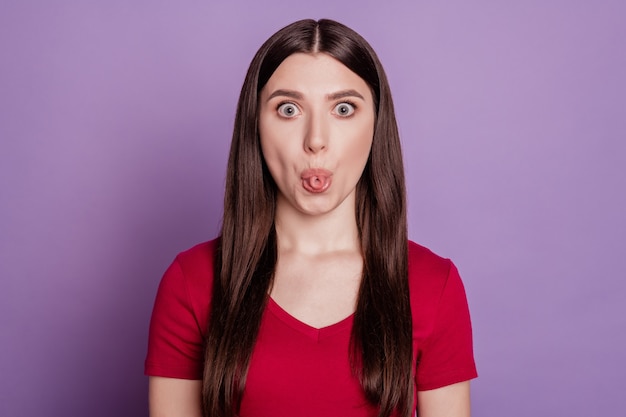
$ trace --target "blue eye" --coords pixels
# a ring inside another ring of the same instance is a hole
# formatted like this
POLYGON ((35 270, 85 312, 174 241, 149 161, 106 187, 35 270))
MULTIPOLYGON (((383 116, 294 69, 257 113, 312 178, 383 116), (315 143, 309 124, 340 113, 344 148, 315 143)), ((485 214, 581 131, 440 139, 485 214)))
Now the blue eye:
POLYGON ((334 110, 335 113, 340 116, 345 117, 351 116, 355 111, 356 107, 352 104, 347 102, 342 102, 337 105, 334 110))
POLYGON ((280 104, 277 110, 280 116, 284 117, 289 118, 293 117, 297 115, 299 111, 296 105, 292 103, 282 103, 284 104, 280 104))

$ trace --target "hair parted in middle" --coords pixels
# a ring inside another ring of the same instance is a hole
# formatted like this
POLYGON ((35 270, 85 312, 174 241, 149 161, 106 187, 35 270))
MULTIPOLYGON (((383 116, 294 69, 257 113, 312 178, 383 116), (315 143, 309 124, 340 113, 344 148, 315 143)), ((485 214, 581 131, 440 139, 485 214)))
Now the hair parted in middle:
POLYGON ((415 391, 412 368, 412 325, 408 285, 408 256, 405 185, 400 142, 389 85, 382 66, 370 45, 355 31, 335 21, 324 19, 317 21, 308 19, 295 22, 278 31, 263 44, 251 62, 239 98, 227 170, 221 237, 214 261, 214 279, 207 339, 203 384, 203 410, 207 417, 233 417, 238 413, 251 357, 272 282, 277 259, 277 242, 274 219, 277 189, 263 159, 258 132, 259 94, 278 66, 293 53, 327 54, 361 77, 370 87, 374 100, 376 116, 372 146, 369 158, 356 190, 356 217, 364 264, 351 337, 350 359, 353 371, 358 377, 369 402, 379 408, 379 417, 388 417, 395 411, 402 417, 410 417, 414 404, 415 391))

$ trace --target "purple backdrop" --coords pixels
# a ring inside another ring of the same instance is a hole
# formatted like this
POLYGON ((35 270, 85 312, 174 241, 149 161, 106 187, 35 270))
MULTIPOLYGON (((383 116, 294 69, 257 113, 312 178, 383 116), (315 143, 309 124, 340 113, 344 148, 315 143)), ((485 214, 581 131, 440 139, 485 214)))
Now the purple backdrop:
POLYGON ((623 376, 626 369, 626 287, 622 257, 626 247, 626 85, 625 6, 622 1, 533 1, 513 2, 317 1, 306 5, 291 1, 244 2, 10 1, 0 3, 0 394, 1 416, 147 416, 146 379, 142 374, 149 316, 159 277, 177 252, 216 234, 219 225, 225 165, 236 100, 247 64, 262 41, 281 26, 303 17, 333 17, 361 31, 379 53, 392 84, 405 152, 409 190, 411 238, 456 261, 464 278, 473 315, 479 378, 473 384, 473 408, 475 416, 584 416, 623 415, 623 376))

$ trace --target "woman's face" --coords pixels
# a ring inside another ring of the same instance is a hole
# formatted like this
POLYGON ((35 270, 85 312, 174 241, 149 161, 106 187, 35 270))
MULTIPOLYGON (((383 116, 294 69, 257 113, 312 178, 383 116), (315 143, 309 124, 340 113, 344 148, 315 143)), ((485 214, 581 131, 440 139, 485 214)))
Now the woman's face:
POLYGON ((305 214, 316 215, 327 213, 344 204, 355 204, 355 189, 368 159, 373 137, 375 118, 373 98, 369 87, 365 81, 338 61, 324 53, 312 54, 297 53, 290 56, 281 63, 262 90, 259 99, 259 126, 260 140, 264 159, 279 190, 277 205, 286 204, 305 214))

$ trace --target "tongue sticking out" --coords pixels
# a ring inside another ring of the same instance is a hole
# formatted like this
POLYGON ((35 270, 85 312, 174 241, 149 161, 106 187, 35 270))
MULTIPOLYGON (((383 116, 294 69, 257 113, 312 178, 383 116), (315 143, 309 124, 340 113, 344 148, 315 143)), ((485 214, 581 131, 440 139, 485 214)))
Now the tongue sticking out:
POLYGON ((321 169, 319 170, 311 170, 302 174, 302 184, 304 188, 308 191, 312 193, 319 193, 323 192, 328 189, 331 183, 331 173, 321 169))
POLYGON ((329 183, 329 177, 319 176, 313 176, 303 180, 303 184, 304 188, 311 192, 320 192, 324 191, 329 183))

